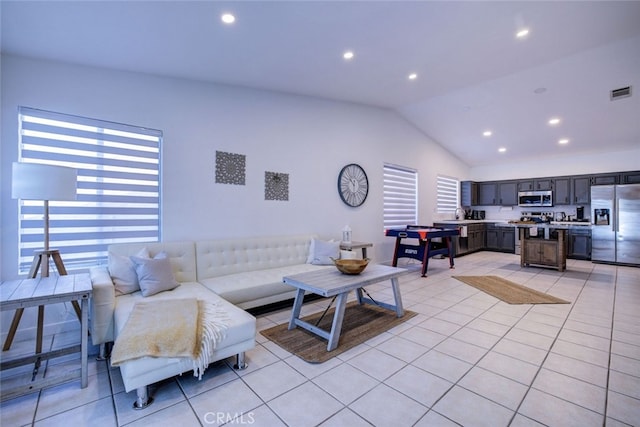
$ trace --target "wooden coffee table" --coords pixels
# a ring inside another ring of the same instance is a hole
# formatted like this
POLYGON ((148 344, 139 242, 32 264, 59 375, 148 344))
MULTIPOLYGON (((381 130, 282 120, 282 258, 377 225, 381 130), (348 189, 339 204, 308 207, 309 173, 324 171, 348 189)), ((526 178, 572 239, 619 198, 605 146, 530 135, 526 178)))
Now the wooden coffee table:
POLYGON ((288 328, 290 330, 298 326, 328 340, 327 350, 331 351, 337 347, 341 331, 348 294, 355 289, 359 304, 371 304, 395 311, 398 317, 402 317, 404 313, 398 279, 399 276, 409 273, 406 269, 374 264, 369 266, 359 275, 344 275, 336 269, 326 269, 283 277, 283 282, 297 288, 296 295, 288 328), (304 297, 306 291, 325 297, 334 297, 337 301, 331 331, 327 331, 300 319, 300 313, 304 297), (394 305, 377 301, 363 295, 363 288, 369 285, 380 282, 390 280, 395 302, 394 305))

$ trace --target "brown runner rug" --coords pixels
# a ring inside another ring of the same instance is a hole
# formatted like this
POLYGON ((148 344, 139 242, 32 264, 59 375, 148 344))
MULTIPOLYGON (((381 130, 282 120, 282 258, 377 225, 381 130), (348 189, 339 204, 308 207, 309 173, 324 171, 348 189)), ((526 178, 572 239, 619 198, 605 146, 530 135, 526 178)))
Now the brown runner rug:
POLYGON ((567 304, 571 302, 535 290, 512 282, 503 278, 496 276, 451 276, 456 279, 465 283, 510 304, 542 304, 546 303, 555 304, 567 304))
MULTIPOLYGON (((288 331, 288 322, 262 331, 260 333, 286 350, 311 363, 321 363, 358 345, 414 317, 417 313, 404 309, 404 316, 399 319, 393 311, 371 305, 360 305, 354 301, 347 304, 340 338, 337 348, 329 352, 327 348, 328 341, 299 327, 288 331)), ((318 326, 326 331, 330 331, 335 308, 331 308, 326 314, 318 326)), ((314 325, 321 316, 322 312, 301 318, 301 319, 314 325)))

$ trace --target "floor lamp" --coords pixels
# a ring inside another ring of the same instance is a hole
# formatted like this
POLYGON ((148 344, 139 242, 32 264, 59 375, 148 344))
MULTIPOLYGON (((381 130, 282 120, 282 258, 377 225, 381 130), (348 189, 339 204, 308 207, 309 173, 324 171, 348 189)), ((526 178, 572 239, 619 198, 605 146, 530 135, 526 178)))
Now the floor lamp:
MULTIPOLYGON (((29 274, 29 278, 35 278, 41 268, 41 277, 49 277, 49 258, 53 260, 60 275, 67 275, 59 250, 49 248, 49 201, 63 201, 76 200, 77 169, 65 167, 32 163, 22 163, 14 162, 12 170, 12 198, 24 200, 35 200, 44 201, 44 250, 34 251, 34 257, 29 274)), ((3 352, 10 348, 24 309, 19 307, 16 311, 3 348, 3 352)), ((44 306, 38 306, 38 322, 37 353, 41 351, 44 306)), ((74 301, 73 307, 80 319, 81 314, 79 305, 74 301)))

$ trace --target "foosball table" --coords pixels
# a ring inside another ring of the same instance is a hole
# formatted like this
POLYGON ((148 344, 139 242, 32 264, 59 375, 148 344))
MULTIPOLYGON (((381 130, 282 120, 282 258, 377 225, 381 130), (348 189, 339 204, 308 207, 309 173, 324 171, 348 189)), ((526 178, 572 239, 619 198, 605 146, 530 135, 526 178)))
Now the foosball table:
POLYGON ((426 276, 429 258, 438 255, 448 256, 449 260, 450 268, 454 268, 454 256, 451 238, 460 235, 459 228, 444 228, 429 226, 409 225, 402 229, 394 228, 385 230, 385 235, 396 238, 393 260, 393 266, 396 267, 398 258, 410 258, 418 260, 422 262, 422 277, 426 276), (404 239, 418 239, 418 244, 407 243, 404 239))

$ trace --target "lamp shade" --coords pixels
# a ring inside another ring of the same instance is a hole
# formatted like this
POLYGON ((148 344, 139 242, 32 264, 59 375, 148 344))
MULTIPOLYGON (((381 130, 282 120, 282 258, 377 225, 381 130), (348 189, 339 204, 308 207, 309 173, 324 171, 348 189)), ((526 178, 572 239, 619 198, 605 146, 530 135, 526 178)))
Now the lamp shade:
POLYGON ((12 172, 12 198, 17 199, 30 200, 61 201, 76 200, 77 170, 72 168, 50 165, 46 165, 31 163, 24 163, 14 162, 12 172))

